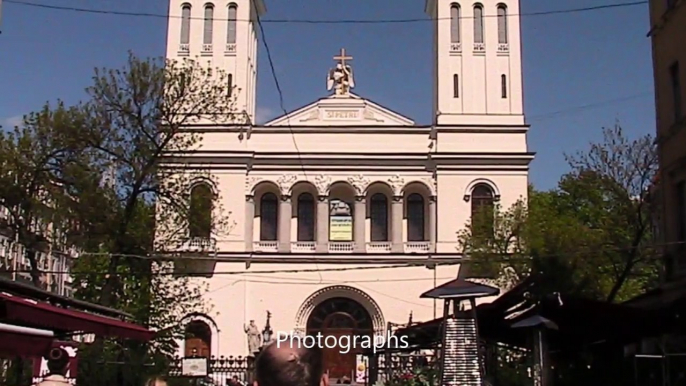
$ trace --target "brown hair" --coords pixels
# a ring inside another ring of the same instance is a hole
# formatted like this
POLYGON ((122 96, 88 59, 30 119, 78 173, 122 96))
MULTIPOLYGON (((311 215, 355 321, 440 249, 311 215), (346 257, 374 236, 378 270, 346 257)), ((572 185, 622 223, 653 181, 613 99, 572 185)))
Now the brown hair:
POLYGON ((146 386, 158 386, 167 385, 167 382, 165 378, 160 376, 157 376, 149 378, 145 385, 146 386))

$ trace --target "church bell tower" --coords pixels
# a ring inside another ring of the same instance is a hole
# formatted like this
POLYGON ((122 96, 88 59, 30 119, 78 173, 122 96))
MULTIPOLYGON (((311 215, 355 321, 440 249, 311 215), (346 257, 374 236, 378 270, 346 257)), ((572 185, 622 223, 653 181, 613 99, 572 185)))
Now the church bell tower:
POLYGON ((524 125, 519 6, 519 0, 427 0, 425 11, 433 19, 434 59, 434 112, 437 125, 470 125, 477 126, 510 125, 524 125))
POLYGON ((204 64, 209 63, 212 68, 220 68, 227 72, 232 93, 236 93, 236 107, 239 112, 244 112, 254 125, 255 122, 258 39, 258 17, 267 13, 263 0, 232 0, 228 1, 210 0, 170 0, 167 45, 167 58, 179 60, 186 58, 197 60, 204 64))

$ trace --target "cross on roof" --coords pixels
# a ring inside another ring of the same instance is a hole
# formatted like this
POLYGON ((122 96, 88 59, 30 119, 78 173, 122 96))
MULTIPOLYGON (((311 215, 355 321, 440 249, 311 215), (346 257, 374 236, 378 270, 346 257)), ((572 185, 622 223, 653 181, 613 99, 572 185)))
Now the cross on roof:
POLYGON ((339 55, 338 56, 334 56, 333 59, 341 62, 341 65, 344 66, 346 65, 345 61, 349 59, 350 60, 352 60, 354 58, 350 56, 346 56, 346 53, 345 48, 341 48, 341 51, 339 55))

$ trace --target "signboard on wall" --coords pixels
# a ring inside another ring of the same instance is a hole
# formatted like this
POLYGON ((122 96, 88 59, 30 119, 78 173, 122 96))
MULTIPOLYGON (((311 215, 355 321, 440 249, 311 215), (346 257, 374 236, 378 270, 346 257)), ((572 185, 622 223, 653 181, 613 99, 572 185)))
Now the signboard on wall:
POLYGON ((344 242, 349 241, 353 241, 353 221, 351 208, 349 204, 341 200, 330 200, 329 235, 329 241, 339 241, 344 242))
POLYGON ((334 217, 333 215, 330 219, 330 233, 329 237, 330 241, 353 241, 353 222, 352 217, 334 217))

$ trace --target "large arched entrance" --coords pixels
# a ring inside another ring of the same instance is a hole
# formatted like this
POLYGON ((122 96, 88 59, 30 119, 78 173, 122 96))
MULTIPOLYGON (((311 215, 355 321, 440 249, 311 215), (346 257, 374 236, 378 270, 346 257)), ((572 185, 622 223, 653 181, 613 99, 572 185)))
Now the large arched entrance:
POLYGON ((321 333, 321 342, 324 353, 324 369, 329 372, 329 377, 334 381, 346 376, 354 381, 356 362, 356 354, 363 350, 361 337, 370 337, 366 339, 373 339, 374 331, 373 321, 368 311, 361 304, 354 300, 346 297, 334 297, 323 301, 314 307, 307 321, 306 331, 307 335, 316 336, 321 333), (344 346, 333 347, 333 338, 326 341, 326 337, 335 337, 338 346, 341 342, 344 346))

